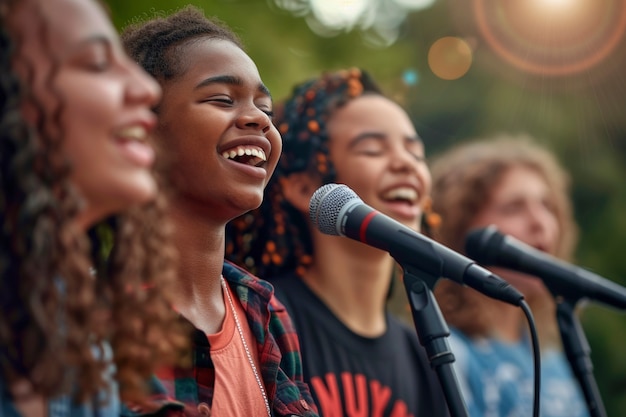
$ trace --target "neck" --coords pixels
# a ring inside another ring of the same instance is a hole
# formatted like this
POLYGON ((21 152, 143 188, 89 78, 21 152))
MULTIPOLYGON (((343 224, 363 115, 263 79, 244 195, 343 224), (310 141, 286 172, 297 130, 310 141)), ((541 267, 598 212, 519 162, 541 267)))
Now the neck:
POLYGON ((347 238, 340 238, 316 234, 314 238, 315 253, 314 262, 303 278, 305 282, 328 306, 339 319, 354 332, 363 336, 374 337, 383 334, 386 329, 385 311, 387 298, 393 270, 394 261, 387 253, 347 238))
POLYGON ((174 227, 173 240, 179 254, 179 264, 177 284, 173 295, 174 305, 178 312, 187 318, 198 328, 209 334, 216 333, 221 327, 225 312, 225 306, 220 281, 224 256, 225 224, 213 221, 208 215, 192 210, 186 210, 184 206, 173 204, 170 209, 169 215, 174 227))

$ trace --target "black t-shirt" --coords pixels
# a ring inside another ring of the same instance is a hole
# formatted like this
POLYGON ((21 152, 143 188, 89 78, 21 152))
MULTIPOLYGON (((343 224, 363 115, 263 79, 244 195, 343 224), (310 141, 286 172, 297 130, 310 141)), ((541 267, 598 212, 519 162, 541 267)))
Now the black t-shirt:
POLYGON ((415 330, 410 328, 388 313, 386 334, 373 338, 359 336, 348 329, 306 285, 301 279, 295 276, 286 276, 271 281, 275 288, 277 297, 286 306, 293 321, 301 344, 304 378, 309 385, 322 417, 362 416, 367 417, 432 417, 448 415, 445 399, 435 373, 428 364, 423 347, 419 343, 415 330))

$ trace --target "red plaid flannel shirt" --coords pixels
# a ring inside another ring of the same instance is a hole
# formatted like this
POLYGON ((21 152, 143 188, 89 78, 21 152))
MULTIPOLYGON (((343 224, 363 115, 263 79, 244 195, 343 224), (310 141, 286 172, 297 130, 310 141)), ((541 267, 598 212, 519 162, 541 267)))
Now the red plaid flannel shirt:
MULTIPOLYGON (((237 296, 245 311, 249 326, 256 340, 261 374, 274 417, 290 416, 317 417, 317 408, 313 401, 308 385, 303 381, 299 342, 291 321, 285 308, 273 295, 273 287, 268 282, 261 280, 230 262, 224 261, 223 274, 233 294, 237 296)), ((159 372, 158 377, 151 380, 150 384, 153 394, 150 405, 141 407, 126 406, 122 416, 158 415, 167 416, 198 414, 198 405, 202 403, 212 404, 215 375, 210 355, 210 348, 206 336, 201 331, 195 330, 193 344, 194 354, 194 366, 190 369, 167 369, 159 372)))

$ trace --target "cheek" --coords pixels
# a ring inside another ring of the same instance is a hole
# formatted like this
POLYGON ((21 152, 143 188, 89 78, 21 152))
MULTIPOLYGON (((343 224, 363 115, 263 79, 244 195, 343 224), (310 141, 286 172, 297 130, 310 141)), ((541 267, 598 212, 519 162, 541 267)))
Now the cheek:
MULTIPOLYGON (((67 135, 90 138, 99 138, 112 136, 115 129, 124 115, 123 113, 122 100, 119 89, 115 85, 111 85, 110 88, 89 88, 83 85, 81 92, 69 92, 63 103, 64 107, 63 127, 67 135)), ((103 85, 96 85, 99 87, 106 87, 108 84, 103 85)))
POLYGON ((418 175, 421 183, 423 184, 425 192, 425 195, 429 195, 431 194, 432 184, 432 177, 429 169, 427 165, 426 164, 422 164, 418 170, 418 175))
POLYGON ((356 163, 349 159, 342 161, 333 161, 336 174, 335 182, 345 184, 356 192, 359 196, 363 197, 363 191, 374 186, 373 178, 375 177, 374 172, 374 168, 370 165, 356 163))
POLYGON ((547 233, 551 243, 554 248, 558 245, 560 233, 560 226, 555 216, 551 216, 546 228, 548 231, 547 233))
POLYGON ((276 128, 272 127, 271 132, 267 134, 267 137, 270 142, 271 146, 271 153, 269 156, 269 164, 270 174, 272 174, 277 165, 282 153, 282 139, 279 133, 276 128))

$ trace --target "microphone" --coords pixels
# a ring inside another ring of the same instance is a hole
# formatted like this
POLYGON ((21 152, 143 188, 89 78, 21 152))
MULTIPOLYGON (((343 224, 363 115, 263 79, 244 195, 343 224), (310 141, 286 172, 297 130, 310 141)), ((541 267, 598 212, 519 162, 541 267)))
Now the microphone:
POLYGON ((492 266, 499 266, 533 275, 539 277, 554 295, 563 297, 572 301, 577 301, 582 298, 593 300, 620 309, 626 309, 626 288, 579 267, 569 264, 520 241, 511 236, 500 233, 495 226, 490 226, 470 232, 466 240, 466 253, 483 265, 492 266))
POLYGON ((374 209, 363 202, 353 190, 346 186, 331 183, 320 187, 313 195, 310 201, 309 212, 312 223, 324 234, 347 237, 388 252, 403 266, 410 266, 436 277, 445 277, 466 285, 488 296, 519 307, 523 301, 523 295, 505 281, 458 253, 422 235, 374 209))

